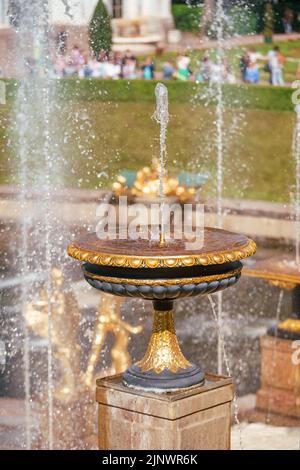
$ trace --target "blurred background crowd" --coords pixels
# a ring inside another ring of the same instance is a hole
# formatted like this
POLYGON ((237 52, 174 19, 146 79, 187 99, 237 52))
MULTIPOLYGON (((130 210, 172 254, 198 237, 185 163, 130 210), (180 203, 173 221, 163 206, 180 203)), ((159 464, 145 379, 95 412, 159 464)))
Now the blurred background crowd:
MULTIPOLYGON (((227 56, 220 60, 214 59, 214 54, 208 51, 203 53, 201 58, 195 60, 191 51, 174 54, 165 54, 161 56, 137 56, 129 49, 124 52, 112 52, 108 53, 102 50, 97 58, 93 53, 87 54, 76 44, 69 54, 59 54, 54 57, 49 68, 52 78, 66 78, 71 77, 103 79, 124 79, 128 80, 141 79, 147 80, 156 79, 188 81, 222 83, 236 83, 241 81, 252 84, 265 83, 267 72, 268 76, 268 82, 273 85, 285 85, 284 70, 287 59, 278 46, 271 47, 265 55, 258 51, 254 47, 243 50, 239 60, 240 71, 235 67, 236 57, 232 61, 227 56), (264 71, 264 81, 260 78, 264 71)), ((28 73, 39 74, 41 69, 37 60, 28 57, 27 64, 28 73)), ((300 66, 299 64, 295 79, 300 77, 300 66)))

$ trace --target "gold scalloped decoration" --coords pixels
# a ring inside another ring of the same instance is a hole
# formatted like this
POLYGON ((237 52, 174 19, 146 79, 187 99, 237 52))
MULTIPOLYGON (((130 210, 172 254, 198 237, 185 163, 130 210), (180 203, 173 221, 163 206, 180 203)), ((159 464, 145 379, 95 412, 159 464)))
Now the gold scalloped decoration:
POLYGON ((150 268, 156 268, 158 267, 160 263, 160 259, 152 258, 150 258, 146 260, 146 265, 150 268))
POLYGON ((217 254, 213 256, 213 260, 215 264, 223 264, 224 262, 224 256, 221 255, 221 254, 217 254))
POLYGON ((116 266, 122 267, 122 266, 126 265, 126 258, 122 258, 116 257, 114 260, 116 266))
POLYGON ((122 255, 98 253, 83 250, 78 248, 75 243, 70 244, 67 251, 69 256, 74 258, 80 261, 87 262, 91 264, 110 266, 138 268, 149 268, 154 269, 160 267, 166 267, 171 268, 185 266, 203 265, 204 266, 220 264, 237 261, 252 256, 256 251, 256 245, 254 241, 249 239, 248 243, 241 248, 223 252, 193 255, 185 255, 173 257, 164 257, 149 258, 145 256, 142 256, 138 258, 130 255, 122 255))
POLYGON ((228 255, 227 253, 227 257, 228 261, 233 262, 235 259, 235 255, 233 253, 229 253, 228 255))
POLYGON ((167 259, 166 258, 165 263, 168 267, 175 267, 177 265, 178 261, 177 259, 167 259))
POLYGON ((134 268, 138 268, 142 266, 143 262, 143 260, 139 259, 132 259, 131 261, 130 259, 129 265, 130 263, 130 267, 134 268))
POLYGON ((182 264, 185 266, 190 267, 188 266, 192 266, 194 265, 194 261, 192 257, 190 258, 186 258, 182 260, 182 264))

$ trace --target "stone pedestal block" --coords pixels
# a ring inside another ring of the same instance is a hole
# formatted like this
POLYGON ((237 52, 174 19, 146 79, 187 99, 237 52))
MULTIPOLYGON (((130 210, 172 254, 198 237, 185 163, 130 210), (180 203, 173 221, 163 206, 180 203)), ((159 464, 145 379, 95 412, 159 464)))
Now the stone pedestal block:
POLYGON ((267 335, 261 338, 261 359, 262 363, 261 378, 261 387, 256 396, 256 405, 257 409, 265 411, 293 417, 300 418, 300 364, 295 361, 297 353, 291 340, 277 338, 267 335))
POLYGON ((99 405, 99 449, 104 450, 200 450, 204 449, 223 450, 230 449, 230 440, 231 402, 233 398, 233 386, 230 378, 207 374, 205 384, 184 390, 161 394, 134 390, 123 385, 121 375, 97 380, 96 398, 99 405))

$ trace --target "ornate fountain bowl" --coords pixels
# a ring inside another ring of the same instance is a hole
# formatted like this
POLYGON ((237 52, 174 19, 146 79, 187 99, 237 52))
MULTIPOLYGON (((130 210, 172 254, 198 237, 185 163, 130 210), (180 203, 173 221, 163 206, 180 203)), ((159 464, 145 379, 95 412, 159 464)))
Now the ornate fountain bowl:
POLYGON ((256 250, 256 244, 245 236, 218 229, 206 228, 204 232, 204 242, 202 248, 196 250, 188 249, 185 240, 173 240, 163 247, 157 242, 149 242, 149 240, 99 240, 95 234, 89 234, 83 238, 72 243, 68 248, 68 254, 83 263, 84 277, 91 286, 104 292, 119 296, 136 297, 154 301, 154 322, 152 335, 144 358, 129 368, 123 375, 123 383, 131 387, 159 392, 172 391, 204 383, 204 373, 201 368, 189 362, 182 354, 175 332, 173 314, 173 304, 176 299, 180 298, 214 293, 229 287, 237 282, 241 276, 242 266, 241 260, 253 255, 256 250))
POLYGON ((283 253, 272 257, 260 256, 253 260, 249 260, 245 267, 245 275, 253 278, 263 279, 271 285, 291 292, 292 302, 292 310, 288 318, 271 327, 267 331, 268 335, 290 340, 300 340, 300 272, 294 256, 289 253, 283 253))

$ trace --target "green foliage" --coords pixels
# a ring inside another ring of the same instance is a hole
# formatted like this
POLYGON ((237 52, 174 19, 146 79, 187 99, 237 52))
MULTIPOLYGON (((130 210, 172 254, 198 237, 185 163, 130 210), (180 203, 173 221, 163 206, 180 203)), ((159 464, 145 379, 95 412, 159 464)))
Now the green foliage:
POLYGON ((174 4, 172 7, 172 11, 175 23, 175 27, 181 31, 197 33, 199 32, 200 24, 202 9, 199 7, 194 7, 186 5, 180 4, 174 4))
POLYGON ((259 22, 259 14, 255 11, 245 7, 238 5, 234 5, 229 11, 229 15, 231 20, 232 26, 232 33, 242 35, 256 34, 259 22))
POLYGON ((103 50, 108 53, 111 49, 112 43, 112 35, 111 20, 109 15, 107 9, 102 0, 99 0, 89 26, 90 44, 91 48, 97 58, 100 51, 103 50))
MULTIPOLYGON (((271 3, 273 10, 273 32, 278 33, 283 33, 283 24, 282 19, 287 8, 290 8, 294 13, 294 18, 293 25, 294 31, 300 31, 300 22, 298 16, 300 12, 300 4, 299 0, 277 0, 276 2, 271 0, 259 0, 250 2, 249 0, 240 0, 237 2, 224 2, 226 9, 233 20, 235 33, 241 34, 263 33, 265 28, 265 12, 267 3, 271 3)), ((186 11, 186 15, 191 14, 192 11, 196 9, 196 5, 200 3, 199 0, 190 0, 189 3, 193 8, 189 7, 184 0, 173 0, 173 14, 176 25, 178 16, 178 22, 183 23, 182 27, 177 27, 182 30, 196 32, 195 30, 182 28, 187 28, 187 22, 184 16, 184 11, 186 11)))
MULTIPOLYGON (((300 3, 298 0, 290 1, 283 0, 279 0, 276 2, 272 2, 273 14, 273 28, 275 33, 283 33, 283 24, 282 19, 287 8, 289 8, 294 12, 294 16, 293 27, 295 31, 299 31, 300 24, 298 19, 298 15, 300 12, 300 3)), ((253 11, 258 15, 257 32, 259 33, 264 32, 265 26, 265 21, 266 3, 271 3, 261 0, 257 3, 253 1, 253 5, 249 7, 253 11)))

